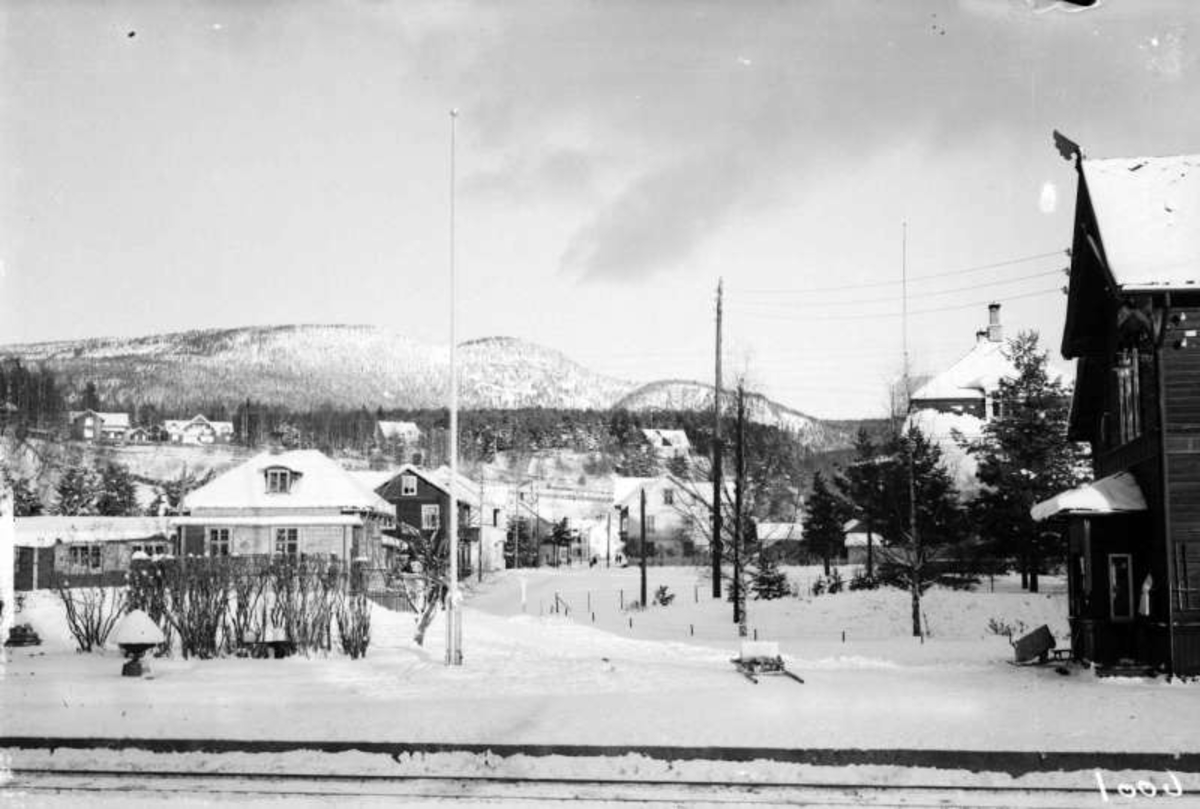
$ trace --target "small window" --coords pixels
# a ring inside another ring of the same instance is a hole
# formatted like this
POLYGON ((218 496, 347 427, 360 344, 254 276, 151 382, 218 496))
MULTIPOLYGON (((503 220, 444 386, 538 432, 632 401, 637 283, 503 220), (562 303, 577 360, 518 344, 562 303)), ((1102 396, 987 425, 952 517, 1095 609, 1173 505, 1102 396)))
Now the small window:
POLYGON ((71 546, 69 553, 69 561, 73 566, 91 569, 101 569, 101 549, 99 545, 71 546))
POLYGON ((209 530, 207 555, 211 557, 224 557, 230 555, 230 530, 227 528, 215 528, 209 530))
POLYGON ((1109 566, 1110 616, 1113 620, 1132 620, 1134 613, 1133 582, 1132 560, 1130 554, 1109 554, 1108 559, 1109 566))
POLYGON ((492 523, 493 527, 499 527, 501 513, 501 509, 495 508, 493 510, 493 518, 492 523))
POLYGON ((280 556, 297 557, 299 553, 298 544, 298 528, 280 528, 276 530, 275 549, 275 554, 280 556))
POLYGON ((645 519, 646 519, 646 531, 648 534, 652 534, 656 532, 656 519, 655 515, 647 515, 645 519))
POLYGON ((664 489, 662 492, 663 505, 674 505, 674 491, 671 489, 664 489))
POLYGON ((440 526, 440 506, 436 504, 426 504, 422 506, 421 514, 423 530, 437 530, 440 526))
POLYGON ((410 474, 405 474, 401 476, 401 496, 410 497, 417 495, 417 476, 410 474))
POLYGON ((286 493, 290 491, 291 480, 292 476, 290 470, 279 468, 267 469, 267 493, 286 493))

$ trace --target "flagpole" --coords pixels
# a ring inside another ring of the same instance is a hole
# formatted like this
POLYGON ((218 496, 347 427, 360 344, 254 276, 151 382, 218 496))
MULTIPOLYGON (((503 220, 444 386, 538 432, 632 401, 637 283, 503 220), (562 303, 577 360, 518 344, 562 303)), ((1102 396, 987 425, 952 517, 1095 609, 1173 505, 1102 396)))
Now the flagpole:
POLYGON ((461 595, 458 584, 458 506, 456 492, 458 469, 458 421, 456 347, 457 340, 456 317, 455 217, 455 126, 458 110, 453 108, 450 112, 450 186, 449 257, 450 305, 449 388, 449 423, 448 450, 450 465, 448 532, 449 578, 446 600, 447 634, 445 665, 457 666, 462 664, 461 632, 461 595))

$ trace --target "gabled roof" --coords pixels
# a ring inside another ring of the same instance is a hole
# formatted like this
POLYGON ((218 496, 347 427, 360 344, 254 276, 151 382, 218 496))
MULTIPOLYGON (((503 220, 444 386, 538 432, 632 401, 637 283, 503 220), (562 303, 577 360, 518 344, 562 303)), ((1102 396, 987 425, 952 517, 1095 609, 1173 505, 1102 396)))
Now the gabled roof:
POLYGON ((757 536, 765 548, 782 541, 792 541, 797 542, 803 540, 803 527, 801 522, 786 523, 776 522, 760 522, 756 524, 757 536))
POLYGON ((29 547, 51 547, 59 541, 68 543, 128 541, 169 535, 170 527, 168 518, 152 517, 55 516, 15 517, 15 545, 29 547))
POLYGON ((685 430, 642 428, 643 437, 654 446, 660 448, 677 448, 690 449, 691 445, 685 430))
POLYGON ((451 488, 450 481, 450 470, 448 466, 440 467, 436 470, 426 470, 412 464, 404 464, 400 469, 388 473, 387 483, 405 474, 415 475, 444 494, 451 495, 451 489, 456 500, 469 506, 474 509, 479 509, 479 485, 459 473, 456 485, 451 488))
POLYGON ((1015 368, 1005 353, 1008 342, 980 339, 965 355, 944 371, 936 375, 913 393, 911 401, 958 399, 984 399, 986 393, 998 389, 1000 379, 1012 377, 1015 373, 1015 368))
POLYGON ((378 428, 382 435, 388 439, 393 439, 402 438, 413 435, 420 435, 421 431, 414 421, 387 421, 381 420, 377 422, 378 428))
POLYGON ((330 458, 315 450, 296 450, 281 453, 263 452, 187 495, 183 507, 188 510, 241 508, 270 510, 321 509, 341 511, 372 511, 387 515, 394 514, 393 507, 330 458), (289 469, 298 475, 287 493, 267 493, 265 470, 278 467, 289 469))
POLYGON ((1116 285, 1126 291, 1141 289, 1200 289, 1200 154, 1169 157, 1151 157, 1081 160, 1080 169, 1086 182, 1108 269, 1116 285))
POLYGON ((68 415, 69 420, 73 421, 85 415, 90 414, 96 416, 103 422, 103 426, 119 428, 128 428, 130 424, 128 413, 108 412, 102 412, 91 410, 83 410, 81 411, 69 411, 68 415))

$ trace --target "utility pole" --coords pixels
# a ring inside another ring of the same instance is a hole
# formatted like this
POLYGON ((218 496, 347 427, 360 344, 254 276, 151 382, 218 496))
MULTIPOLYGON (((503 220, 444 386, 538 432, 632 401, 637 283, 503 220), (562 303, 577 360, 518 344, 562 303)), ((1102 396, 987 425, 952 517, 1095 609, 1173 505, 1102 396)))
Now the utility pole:
POLYGON ((734 620, 738 625, 738 637, 745 637, 747 633, 745 610, 745 596, 742 578, 742 551, 744 528, 743 503, 745 480, 744 435, 744 380, 739 379, 737 405, 736 471, 735 496, 734 561, 733 597, 734 607, 734 620))
POLYGON ((455 228, 455 124, 458 111, 452 108, 450 115, 450 235, 449 241, 450 311, 449 433, 448 448, 450 465, 449 564, 449 583, 446 597, 447 620, 446 665, 459 667, 462 663, 461 630, 461 595, 458 584, 458 506, 455 494, 458 464, 458 434, 456 346, 457 334, 456 323, 455 228))
MULTIPOLYGON (((920 580, 921 552, 917 521, 915 474, 912 442, 906 433, 902 438, 906 451, 909 505, 910 551, 910 589, 913 629, 913 635, 923 637, 920 621, 920 580)), ((907 295, 906 245, 907 235, 906 221, 902 227, 902 316, 903 380, 905 395, 905 408, 906 414, 910 409, 911 390, 910 385, 910 362, 908 345, 907 295)), ((901 420, 901 429, 903 430, 904 420, 901 420)))
POLYGON ((722 460, 723 448, 721 436, 722 350, 722 326, 723 280, 719 279, 717 288, 716 315, 714 410, 712 474, 713 491, 712 496, 712 533, 710 546, 712 565, 712 597, 718 600, 721 596, 722 542, 722 507, 723 485, 722 460))
POLYGON ((646 538, 646 494, 643 487, 640 492, 640 592, 641 598, 640 603, 643 610, 647 605, 647 561, 646 538))

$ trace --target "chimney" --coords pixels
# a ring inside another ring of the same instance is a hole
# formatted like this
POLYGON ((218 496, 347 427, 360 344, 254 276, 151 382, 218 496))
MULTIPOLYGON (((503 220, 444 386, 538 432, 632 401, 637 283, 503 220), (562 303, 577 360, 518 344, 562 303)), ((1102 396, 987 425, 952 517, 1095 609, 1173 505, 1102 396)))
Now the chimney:
POLYGON ((987 330, 987 339, 991 342, 1001 342, 1003 338, 1002 335, 1002 326, 1000 322, 1000 311, 1001 305, 998 303, 992 303, 988 306, 989 316, 989 322, 987 330))

